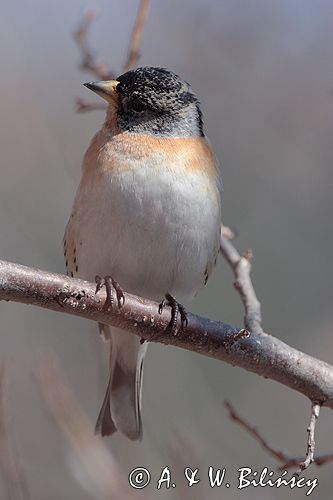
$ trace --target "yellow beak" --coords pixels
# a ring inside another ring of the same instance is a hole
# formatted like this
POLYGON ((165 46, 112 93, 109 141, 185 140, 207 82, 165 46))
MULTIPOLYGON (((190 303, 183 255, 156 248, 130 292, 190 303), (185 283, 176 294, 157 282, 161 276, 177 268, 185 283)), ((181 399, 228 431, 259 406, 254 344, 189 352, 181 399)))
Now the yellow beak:
POLYGON ((118 101, 118 95, 116 89, 119 82, 116 80, 112 80, 108 81, 104 81, 85 83, 84 84, 87 88, 91 90, 107 101, 109 104, 116 105, 118 101))

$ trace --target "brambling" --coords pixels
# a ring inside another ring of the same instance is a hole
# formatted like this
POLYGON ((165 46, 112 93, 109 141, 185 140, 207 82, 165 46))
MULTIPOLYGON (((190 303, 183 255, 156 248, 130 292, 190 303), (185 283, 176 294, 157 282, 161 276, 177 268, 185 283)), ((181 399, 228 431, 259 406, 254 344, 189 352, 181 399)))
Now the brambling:
MULTIPOLYGON (((97 276, 110 275, 104 280, 99 279, 97 289, 105 282, 108 292, 114 285, 120 302, 123 295, 118 283, 128 292, 158 301, 166 294, 168 304, 172 306, 172 329, 176 324, 178 311, 183 322, 187 321, 185 312, 175 299, 188 300, 205 284, 215 264, 219 250, 221 219, 220 183, 216 160, 204 133, 202 115, 199 102, 189 84, 166 68, 144 67, 125 73, 115 80, 84 84, 108 102, 108 108, 105 121, 100 131, 96 134, 84 156, 82 176, 64 238, 64 251, 68 274, 90 280, 97 276)), ((142 343, 134 334, 104 325, 99 325, 101 333, 110 340, 111 347, 109 379, 104 401, 96 424, 96 433, 109 436, 117 430, 134 440, 142 437, 141 404, 143 366, 147 343, 142 343)))

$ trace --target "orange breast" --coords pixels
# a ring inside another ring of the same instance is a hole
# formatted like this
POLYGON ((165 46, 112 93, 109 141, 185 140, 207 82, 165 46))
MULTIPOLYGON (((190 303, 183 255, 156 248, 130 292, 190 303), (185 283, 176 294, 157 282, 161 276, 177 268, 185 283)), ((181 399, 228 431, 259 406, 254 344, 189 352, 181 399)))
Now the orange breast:
POLYGON ((192 138, 163 138, 146 135, 142 135, 125 132, 120 133, 107 137, 101 132, 96 135, 86 153, 84 161, 84 174, 89 177, 97 173, 96 170, 109 171, 116 171, 120 169, 133 168, 133 164, 140 165, 141 162, 147 163, 148 158, 157 157, 158 161, 155 163, 161 168, 180 168, 180 166, 191 172, 199 171, 206 174, 212 178, 217 176, 217 163, 208 142, 205 138, 198 137, 192 138))

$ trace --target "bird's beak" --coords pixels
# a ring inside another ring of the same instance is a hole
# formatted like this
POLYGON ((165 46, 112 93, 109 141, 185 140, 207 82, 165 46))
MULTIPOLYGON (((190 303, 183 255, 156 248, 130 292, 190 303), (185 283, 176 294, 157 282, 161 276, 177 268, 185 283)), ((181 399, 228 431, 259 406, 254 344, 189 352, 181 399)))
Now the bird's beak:
POLYGON ((107 101, 110 105, 116 106, 118 102, 118 95, 116 89, 119 82, 116 80, 112 80, 108 81, 104 81, 85 83, 84 84, 87 88, 91 90, 107 101))

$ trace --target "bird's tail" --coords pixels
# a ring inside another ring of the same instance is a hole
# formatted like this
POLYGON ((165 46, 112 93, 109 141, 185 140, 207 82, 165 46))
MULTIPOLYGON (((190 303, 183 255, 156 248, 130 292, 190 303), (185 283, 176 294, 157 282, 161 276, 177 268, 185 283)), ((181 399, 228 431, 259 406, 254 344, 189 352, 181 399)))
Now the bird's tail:
POLYGON ((112 435, 117 430, 125 435, 132 440, 142 439, 141 406, 142 381, 144 357, 146 350, 146 345, 142 345, 137 337, 130 333, 113 328, 110 337, 110 367, 108 384, 102 406, 96 423, 95 432, 104 436, 112 435))

